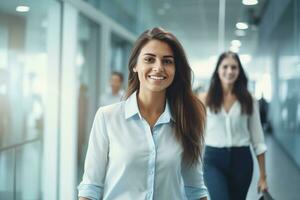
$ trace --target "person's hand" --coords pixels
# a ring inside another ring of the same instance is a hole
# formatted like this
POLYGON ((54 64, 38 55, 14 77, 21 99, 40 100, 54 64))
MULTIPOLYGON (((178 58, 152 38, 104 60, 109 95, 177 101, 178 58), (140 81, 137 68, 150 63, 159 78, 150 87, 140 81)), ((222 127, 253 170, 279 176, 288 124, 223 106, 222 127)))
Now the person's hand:
POLYGON ((258 183, 257 188, 259 193, 260 192, 267 191, 268 189, 268 187, 267 182, 265 177, 260 177, 258 183))

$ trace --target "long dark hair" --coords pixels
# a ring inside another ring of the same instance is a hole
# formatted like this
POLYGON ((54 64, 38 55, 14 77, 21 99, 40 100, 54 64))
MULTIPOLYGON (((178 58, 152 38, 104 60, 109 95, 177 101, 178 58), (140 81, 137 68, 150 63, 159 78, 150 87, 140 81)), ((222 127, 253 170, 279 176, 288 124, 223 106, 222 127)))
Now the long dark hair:
POLYGON ((182 46, 175 36, 171 33, 159 28, 153 28, 142 33, 135 43, 130 56, 128 68, 129 68, 128 88, 125 96, 127 98, 134 92, 139 90, 139 80, 137 74, 133 70, 137 63, 137 60, 142 48, 151 40, 158 40, 167 43, 173 51, 175 63, 175 74, 173 82, 166 90, 166 97, 169 103, 171 112, 175 122, 175 131, 176 137, 181 143, 183 147, 183 158, 191 164, 194 164, 202 158, 202 149, 204 141, 205 115, 206 111, 204 106, 192 92, 191 81, 192 71, 188 62, 182 46))
POLYGON ((233 52, 229 51, 221 54, 218 59, 217 64, 212 76, 211 80, 210 85, 206 99, 206 104, 212 111, 216 113, 220 111, 223 101, 223 92, 220 79, 218 74, 218 70, 224 58, 231 57, 237 62, 239 70, 239 74, 236 81, 235 81, 232 92, 236 95, 238 101, 240 102, 242 110, 242 113, 247 113, 245 114, 251 115, 253 111, 253 101, 252 97, 247 88, 248 80, 245 73, 240 60, 238 54, 237 54, 233 52))

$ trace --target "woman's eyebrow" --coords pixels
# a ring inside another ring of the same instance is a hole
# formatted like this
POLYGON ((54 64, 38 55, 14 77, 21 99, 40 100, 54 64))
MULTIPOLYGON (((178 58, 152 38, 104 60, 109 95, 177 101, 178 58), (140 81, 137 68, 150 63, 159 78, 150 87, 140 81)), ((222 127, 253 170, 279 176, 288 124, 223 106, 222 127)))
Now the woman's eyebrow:
MULTIPOLYGON (((154 54, 150 53, 146 53, 142 56, 147 56, 158 57, 154 54)), ((170 55, 164 55, 163 58, 170 58, 174 59, 174 56, 170 55)))
POLYGON ((174 60, 174 56, 170 55, 166 55, 162 57, 165 58, 173 58, 174 60))
POLYGON ((147 55, 151 56, 156 57, 156 55, 151 53, 146 53, 143 55, 147 55))

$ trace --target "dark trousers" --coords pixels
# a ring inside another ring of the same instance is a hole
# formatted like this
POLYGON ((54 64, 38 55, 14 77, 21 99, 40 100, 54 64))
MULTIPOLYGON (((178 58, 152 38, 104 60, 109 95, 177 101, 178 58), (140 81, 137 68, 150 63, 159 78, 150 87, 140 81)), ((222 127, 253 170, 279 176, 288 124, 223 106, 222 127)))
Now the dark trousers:
POLYGON ((251 182, 253 171, 253 161, 249 147, 242 147, 220 148, 205 146, 204 163, 204 178, 211 200, 245 200, 247 195, 248 190, 251 182))

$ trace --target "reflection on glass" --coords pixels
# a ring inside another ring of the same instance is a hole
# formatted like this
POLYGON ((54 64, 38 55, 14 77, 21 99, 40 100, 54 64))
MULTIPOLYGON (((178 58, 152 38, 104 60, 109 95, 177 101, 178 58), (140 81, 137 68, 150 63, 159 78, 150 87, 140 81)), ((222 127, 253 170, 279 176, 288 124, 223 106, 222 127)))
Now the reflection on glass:
POLYGON ((88 143, 90 127, 91 127, 93 117, 97 109, 96 107, 98 86, 97 75, 98 69, 98 58, 100 54, 98 48, 99 50, 99 26, 80 14, 78 22, 78 33, 77 54, 75 62, 76 63, 77 77, 80 83, 78 91, 78 97, 77 101, 78 109, 78 121, 77 125, 78 137, 77 155, 78 167, 78 182, 80 182, 82 177, 83 171, 84 161, 88 143))
POLYGON ((292 41, 282 41, 283 44, 281 50, 282 55, 279 58, 279 95, 281 106, 281 131, 285 133, 291 134, 295 134, 300 132, 300 119, 298 114, 300 109, 299 105, 300 99, 300 88, 298 87, 300 84, 300 73, 297 73, 298 69, 297 68, 300 57, 299 55, 294 54, 291 48, 293 48, 292 41))
POLYGON ((276 103, 276 108, 277 112, 275 114, 271 111, 271 118, 274 118, 277 123, 274 124, 275 134, 278 140, 298 166, 300 166, 300 159, 299 155, 300 151, 299 147, 300 145, 300 97, 300 63, 299 44, 300 34, 298 26, 299 26, 299 13, 297 9, 299 6, 298 1, 291 1, 282 15, 282 19, 291 19, 286 23, 279 23, 275 31, 276 33, 273 39, 276 43, 274 52, 277 52, 273 55, 275 62, 277 59, 278 67, 278 87, 275 91, 276 93, 275 97, 279 98, 274 100, 276 103))
POLYGON ((0 56, 1 60, 0 67, 0 93, 1 103, 0 107, 1 115, 0 121, 1 137, 1 147, 7 146, 18 143, 41 136, 43 129, 43 117, 44 115, 43 104, 45 96, 45 87, 47 63, 47 47, 45 41, 47 26, 43 25, 47 22, 47 13, 45 7, 39 8, 39 4, 35 4, 29 13, 24 14, 15 12, 15 7, 17 1, 11 1, 5 3, 7 9, 0 14, 0 35, 5 37, 1 38, 0 49, 0 56), (12 110, 17 111, 19 112, 12 112, 12 110))
MULTIPOLYGON (((47 65, 54 56, 50 53, 50 41, 54 41, 59 42, 59 38, 50 38, 54 35, 49 34, 56 26, 59 27, 59 22, 54 22, 52 15, 59 13, 59 5, 58 1, 47 0, 42 2, 35 0, 23 2, 30 8, 29 12, 17 12, 16 8, 21 2, 17 0, 12 0, 8 1, 0 1, 0 199, 37 199, 41 199, 42 160, 43 144, 45 109, 46 96, 49 97, 47 89, 47 69, 55 67, 47 65)), ((56 48, 55 53, 59 52, 56 48)))
POLYGON ((42 142, 38 141, 33 143, 28 144, 16 149, 16 199, 41 199, 40 187, 41 183, 41 162, 40 164, 41 156, 41 143, 42 142))
POLYGON ((111 62, 110 66, 112 71, 124 72, 127 71, 127 63, 129 55, 130 49, 130 43, 125 40, 121 38, 114 34, 112 34, 111 41, 111 62))
POLYGON ((14 185, 14 162, 15 158, 14 149, 10 150, 4 151, 0 153, 0 195, 1 199, 13 199, 14 185))
POLYGON ((300 85, 300 79, 298 79, 294 78, 294 79, 281 80, 281 100, 282 98, 281 105, 281 124, 284 132, 295 134, 295 133, 299 132, 300 128, 300 122, 299 124, 300 119, 298 114, 299 112, 299 105, 300 99, 298 94, 300 93, 300 87, 296 87, 300 85))
POLYGON ((7 77, 7 69, 2 68, 2 70, 0 67, 0 147, 5 144, 4 138, 7 134, 8 136, 9 129, 8 131, 9 125, 9 116, 10 112, 9 107, 10 109, 9 101, 7 93, 8 88, 7 77))

